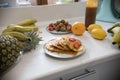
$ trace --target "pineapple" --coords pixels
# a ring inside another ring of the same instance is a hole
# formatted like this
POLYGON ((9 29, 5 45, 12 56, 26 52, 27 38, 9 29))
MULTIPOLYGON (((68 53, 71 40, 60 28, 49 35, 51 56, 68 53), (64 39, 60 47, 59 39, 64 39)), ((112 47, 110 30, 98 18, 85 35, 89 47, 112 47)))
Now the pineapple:
POLYGON ((15 38, 11 36, 8 35, 4 36, 6 35, 1 35, 0 38, 0 75, 14 64, 20 55, 21 47, 18 40, 15 38))
POLYGON ((22 42, 17 39, 17 38, 7 35, 1 35, 0 38, 0 75, 2 75, 2 73, 12 66, 16 61, 20 55, 20 51, 27 52, 31 50, 36 48, 36 46, 40 43, 38 42, 42 40, 42 37, 38 37, 40 36, 36 33, 38 32, 31 31, 33 32, 27 32, 23 33, 28 37, 29 37, 29 39, 25 41, 22 42))
POLYGON ((36 33, 38 32, 31 31, 33 32, 26 32, 24 33, 29 39, 24 42, 23 51, 26 52, 30 51, 31 50, 36 48, 36 47, 39 43, 39 41, 42 41, 42 37, 38 37, 40 36, 36 33))

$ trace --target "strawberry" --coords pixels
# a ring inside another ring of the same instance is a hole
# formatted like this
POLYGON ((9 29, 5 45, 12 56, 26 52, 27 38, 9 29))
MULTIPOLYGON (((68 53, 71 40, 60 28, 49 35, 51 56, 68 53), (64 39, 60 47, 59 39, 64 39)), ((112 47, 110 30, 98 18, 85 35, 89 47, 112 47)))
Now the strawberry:
POLYGON ((52 25, 56 26, 59 24, 55 23, 52 25))
POLYGON ((75 42, 77 40, 74 38, 69 38, 70 43, 71 42, 75 42))
POLYGON ((77 40, 74 44, 74 48, 78 49, 81 45, 82 44, 78 41, 77 40))
POLYGON ((60 26, 58 24, 55 28, 56 31, 60 31, 60 26))
POLYGON ((65 23, 66 27, 68 25, 68 21, 65 21, 64 25, 65 23))
POLYGON ((74 43, 74 48, 78 49, 80 46, 81 45, 75 44, 74 43))
POLYGON ((68 26, 67 29, 67 31, 71 32, 71 27, 68 26))
POLYGON ((53 23, 51 23, 50 22, 49 27, 53 27, 53 23))
POLYGON ((49 31, 53 31, 54 30, 53 27, 49 27, 48 29, 49 31))

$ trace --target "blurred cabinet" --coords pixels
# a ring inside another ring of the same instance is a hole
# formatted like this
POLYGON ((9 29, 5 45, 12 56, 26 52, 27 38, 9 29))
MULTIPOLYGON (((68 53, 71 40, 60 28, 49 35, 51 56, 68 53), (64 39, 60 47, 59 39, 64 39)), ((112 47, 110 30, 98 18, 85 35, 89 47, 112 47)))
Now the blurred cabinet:
POLYGON ((99 76, 99 80, 120 80, 120 58, 116 59, 113 60, 109 61, 108 61, 104 63, 99 64, 95 66, 95 69, 99 76))
POLYGON ((108 61, 107 61, 103 63, 98 64, 90 67, 88 66, 89 67, 81 70, 79 70, 79 69, 73 72, 63 75, 60 80, 120 80, 120 58, 116 59, 108 61))

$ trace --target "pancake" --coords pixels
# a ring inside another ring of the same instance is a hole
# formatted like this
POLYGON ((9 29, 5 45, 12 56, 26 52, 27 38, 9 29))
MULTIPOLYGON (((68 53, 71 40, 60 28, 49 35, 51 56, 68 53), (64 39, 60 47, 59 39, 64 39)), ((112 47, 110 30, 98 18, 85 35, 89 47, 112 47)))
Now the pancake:
POLYGON ((48 51, 55 52, 59 54, 65 54, 76 55, 77 53, 77 52, 69 50, 69 51, 59 49, 59 48, 53 46, 53 42, 56 40, 52 40, 48 42, 45 44, 45 46, 48 51))
POLYGON ((50 41, 45 44, 45 47, 50 51, 54 51, 52 52, 56 51, 60 51, 61 50, 53 46, 53 44, 55 40, 52 40, 50 41))
POLYGON ((59 49, 64 50, 65 50, 63 46, 61 46, 60 42, 59 44, 59 39, 56 39, 53 44, 53 46, 59 49))

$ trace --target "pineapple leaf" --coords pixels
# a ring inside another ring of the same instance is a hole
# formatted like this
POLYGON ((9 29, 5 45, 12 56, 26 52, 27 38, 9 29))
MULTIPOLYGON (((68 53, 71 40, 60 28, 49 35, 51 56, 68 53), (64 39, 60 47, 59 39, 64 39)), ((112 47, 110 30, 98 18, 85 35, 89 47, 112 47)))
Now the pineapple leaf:
POLYGON ((42 41, 42 37, 39 37, 39 33, 38 35, 37 32, 31 31, 33 32, 27 32, 23 33, 28 37, 31 38, 29 40, 25 41, 24 51, 27 52, 31 50, 36 48, 36 46, 40 43, 38 42, 42 41))

